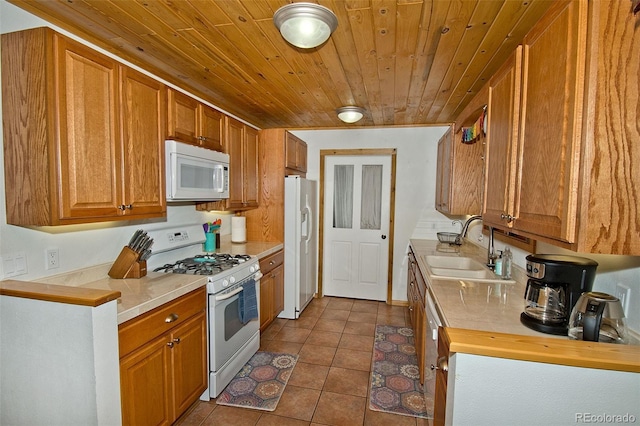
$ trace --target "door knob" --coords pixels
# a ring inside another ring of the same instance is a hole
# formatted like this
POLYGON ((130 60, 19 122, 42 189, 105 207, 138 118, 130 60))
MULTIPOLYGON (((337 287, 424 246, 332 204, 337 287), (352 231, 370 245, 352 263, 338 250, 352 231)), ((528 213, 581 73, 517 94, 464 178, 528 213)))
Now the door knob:
POLYGON ((386 239, 386 235, 382 235, 381 237, 383 240, 386 239))

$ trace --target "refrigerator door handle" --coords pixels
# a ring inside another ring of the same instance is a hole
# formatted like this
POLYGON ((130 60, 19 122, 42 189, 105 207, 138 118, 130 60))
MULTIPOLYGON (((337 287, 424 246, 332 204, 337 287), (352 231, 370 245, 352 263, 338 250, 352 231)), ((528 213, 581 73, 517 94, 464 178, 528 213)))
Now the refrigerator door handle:
POLYGON ((309 204, 308 193, 305 197, 305 206, 302 213, 306 227, 306 231, 304 236, 306 236, 305 241, 305 253, 308 254, 309 252, 309 244, 311 240, 312 236, 312 213, 309 204))

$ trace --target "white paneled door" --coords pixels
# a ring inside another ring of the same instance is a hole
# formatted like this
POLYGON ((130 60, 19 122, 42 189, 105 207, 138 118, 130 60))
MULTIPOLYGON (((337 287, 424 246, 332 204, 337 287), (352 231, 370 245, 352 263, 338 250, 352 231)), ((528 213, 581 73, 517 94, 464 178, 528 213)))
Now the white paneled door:
POLYGON ((324 175, 324 242, 323 283, 324 295, 362 299, 385 301, 387 296, 389 241, 391 167, 391 155, 353 156, 326 156, 324 175))

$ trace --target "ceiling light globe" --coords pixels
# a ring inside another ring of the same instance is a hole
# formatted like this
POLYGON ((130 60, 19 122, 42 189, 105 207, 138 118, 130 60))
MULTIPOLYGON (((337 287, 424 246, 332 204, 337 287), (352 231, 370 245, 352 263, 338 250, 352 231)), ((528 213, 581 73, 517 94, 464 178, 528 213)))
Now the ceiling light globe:
POLYGON ((286 41, 295 46, 301 48, 314 48, 326 42, 330 35, 337 27, 337 19, 331 10, 323 6, 312 3, 293 3, 284 6, 277 10, 273 18, 274 23, 279 30, 286 41))
POLYGON ((358 121, 363 118, 364 114, 364 110, 362 108, 353 106, 349 106, 343 107, 337 109, 336 111, 339 119, 344 122, 349 124, 354 123, 358 121))

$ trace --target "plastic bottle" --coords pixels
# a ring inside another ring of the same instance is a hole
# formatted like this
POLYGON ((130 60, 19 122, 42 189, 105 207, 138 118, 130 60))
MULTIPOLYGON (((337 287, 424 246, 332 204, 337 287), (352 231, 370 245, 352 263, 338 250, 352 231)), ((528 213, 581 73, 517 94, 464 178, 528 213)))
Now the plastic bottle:
POLYGON ((512 261, 513 257, 512 258, 512 253, 508 247, 502 252, 502 260, 501 277, 506 280, 511 278, 512 261))

